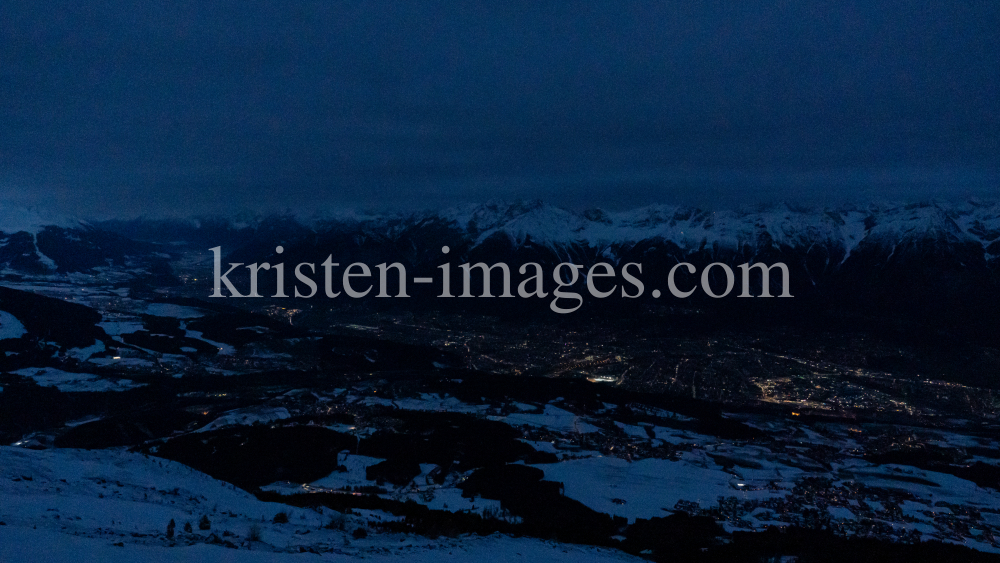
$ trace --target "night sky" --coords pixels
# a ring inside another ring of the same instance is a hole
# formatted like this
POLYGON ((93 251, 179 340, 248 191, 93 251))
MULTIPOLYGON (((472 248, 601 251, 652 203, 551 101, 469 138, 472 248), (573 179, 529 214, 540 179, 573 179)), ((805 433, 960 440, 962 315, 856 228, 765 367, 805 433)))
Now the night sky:
POLYGON ((740 205, 781 200, 828 202, 843 200, 948 198, 1000 194, 1000 3, 992 0, 900 1, 538 2, 433 3, 429 2, 49 2, 6 0, 0 3, 0 198, 98 217, 321 208, 412 208, 497 199, 539 198, 571 208, 627 208, 656 202, 708 205, 740 205))

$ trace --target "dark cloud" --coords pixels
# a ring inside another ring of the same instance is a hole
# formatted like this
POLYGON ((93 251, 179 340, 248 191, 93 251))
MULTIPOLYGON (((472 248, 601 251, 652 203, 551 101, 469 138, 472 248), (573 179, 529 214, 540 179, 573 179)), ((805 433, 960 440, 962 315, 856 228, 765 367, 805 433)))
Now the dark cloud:
POLYGON ((85 213, 147 213, 344 204, 411 206, 496 197, 539 197, 570 205, 616 206, 711 197, 733 202, 786 198, 964 195, 997 189, 1000 125, 1000 4, 988 1, 842 1, 463 3, 399 2, 8 2, 0 4, 0 188, 11 198, 81 207, 85 213))

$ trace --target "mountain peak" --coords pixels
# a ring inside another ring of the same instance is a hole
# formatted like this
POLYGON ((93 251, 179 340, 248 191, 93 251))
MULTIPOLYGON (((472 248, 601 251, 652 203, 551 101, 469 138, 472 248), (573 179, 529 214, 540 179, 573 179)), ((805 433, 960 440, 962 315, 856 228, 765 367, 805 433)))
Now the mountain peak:
POLYGON ((28 207, 4 202, 0 202, 0 232, 8 234, 23 232, 35 235, 46 227, 51 226, 66 228, 74 228, 89 227, 88 223, 67 215, 54 213, 34 207, 28 207))

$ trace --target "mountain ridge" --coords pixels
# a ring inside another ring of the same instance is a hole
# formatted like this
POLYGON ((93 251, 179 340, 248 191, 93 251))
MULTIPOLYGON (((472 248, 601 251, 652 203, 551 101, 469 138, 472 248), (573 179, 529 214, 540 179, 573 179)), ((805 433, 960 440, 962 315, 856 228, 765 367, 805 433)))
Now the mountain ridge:
POLYGON ((592 246, 638 242, 658 238, 671 241, 684 249, 715 243, 734 248, 763 239, 771 243, 789 246, 836 242, 849 252, 864 240, 903 238, 933 234, 944 235, 956 242, 977 242, 985 248, 1000 239, 1000 203, 985 203, 974 200, 959 203, 927 202, 900 204, 847 205, 838 207, 804 208, 785 203, 753 210, 709 209, 661 204, 642 207, 626 211, 608 211, 598 208, 577 212, 535 200, 464 205, 438 210, 376 214, 348 211, 330 215, 298 216, 291 214, 196 218, 181 220, 136 219, 99 222, 96 226, 127 236, 138 225, 161 225, 163 230, 196 232, 210 225, 236 233, 254 233, 271 228, 278 222, 295 225, 301 230, 320 234, 341 229, 350 229, 390 238, 407 231, 436 224, 473 238, 473 247, 482 244, 491 236, 503 234, 517 246, 529 238, 536 244, 562 245, 586 243, 592 246))

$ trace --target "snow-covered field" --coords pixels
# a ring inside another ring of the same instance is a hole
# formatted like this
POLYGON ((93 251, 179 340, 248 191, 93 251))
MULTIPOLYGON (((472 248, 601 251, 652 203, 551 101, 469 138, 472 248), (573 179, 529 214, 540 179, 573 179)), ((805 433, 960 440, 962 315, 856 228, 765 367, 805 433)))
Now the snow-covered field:
POLYGON ((272 408, 260 407, 252 407, 250 408, 233 410, 225 413, 221 416, 203 427, 199 428, 196 432, 207 432, 230 426, 243 425, 251 425, 259 423, 267 423, 272 421, 286 419, 291 417, 286 408, 278 407, 272 408))
POLYGON ((515 426, 522 425, 537 426, 560 432, 588 433, 597 432, 599 428, 581 419, 581 417, 561 408, 549 404, 544 407, 543 412, 539 414, 523 413, 514 413, 507 416, 504 421, 515 426))
MULTIPOLYGON (((534 466, 544 471, 546 480, 563 482, 565 495, 580 501, 594 510, 627 518, 631 523, 637 518, 663 517, 670 514, 679 500, 694 502, 705 508, 715 505, 719 496, 731 496, 737 492, 731 484, 734 476, 717 467, 703 466, 693 455, 679 461, 648 459, 631 462, 616 457, 600 456, 534 466)), ((785 491, 753 491, 748 494, 763 498, 773 495, 784 496, 785 491)))
POLYGON ((67 372, 56 368, 48 367, 44 368, 25 368, 11 372, 15 374, 31 378, 39 385, 45 387, 54 387, 64 392, 94 392, 121 391, 143 386, 127 379, 112 380, 103 378, 95 374, 67 372))
POLYGON ((0 446, 0 561, 22 562, 211 561, 305 561, 317 558, 342 560, 355 559, 437 561, 632 561, 636 559, 616 551, 498 535, 431 539, 419 536, 378 532, 367 525, 383 516, 374 511, 365 511, 365 515, 342 515, 333 511, 302 509, 260 501, 249 494, 178 463, 120 451, 87 451, 66 449, 38 451, 0 446), (358 528, 370 528, 368 537, 356 540, 351 533, 358 528), (343 530, 324 527, 333 519, 343 519, 343 530), (288 515, 288 523, 274 523, 274 516, 282 511, 288 515), (176 525, 173 539, 166 536, 167 525, 172 519, 176 525), (207 516, 211 529, 199 530, 198 521, 207 516), (262 541, 249 541, 251 527, 257 529, 262 541), (186 523, 192 524, 192 532, 183 530, 186 523))
POLYGON ((235 550, 203 543, 186 546, 153 546, 130 543, 119 546, 102 539, 68 535, 50 531, 0 526, 0 561, 34 562, 113 563, 137 562, 150 563, 208 563, 225 562, 272 563, 320 561, 398 561, 435 563, 439 561, 472 562, 533 562, 576 563, 582 561, 599 563, 646 561, 614 550, 497 535, 484 537, 470 536, 432 540, 409 536, 401 537, 393 536, 362 540, 351 540, 350 544, 319 553, 300 553, 293 547, 291 551, 271 551, 265 545, 235 550))

